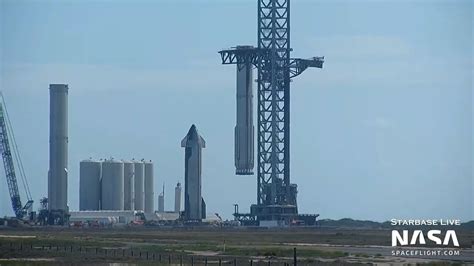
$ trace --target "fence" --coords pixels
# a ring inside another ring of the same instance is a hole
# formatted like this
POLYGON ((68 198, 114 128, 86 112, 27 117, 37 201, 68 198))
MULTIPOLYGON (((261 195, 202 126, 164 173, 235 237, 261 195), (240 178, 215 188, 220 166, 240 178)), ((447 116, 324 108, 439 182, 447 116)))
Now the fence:
POLYGON ((238 257, 232 258, 228 256, 211 256, 193 255, 182 253, 161 253, 129 248, 112 248, 85 246, 41 244, 15 242, 4 242, 0 244, 0 250, 3 258, 15 258, 25 256, 30 257, 34 255, 46 257, 63 258, 68 258, 74 261, 79 260, 82 262, 95 262, 100 261, 105 262, 149 262, 156 265, 192 265, 190 266, 199 265, 226 265, 275 266, 284 266, 297 265, 296 248, 294 248, 293 255, 293 260, 276 258, 268 258, 250 259, 243 257, 238 257))

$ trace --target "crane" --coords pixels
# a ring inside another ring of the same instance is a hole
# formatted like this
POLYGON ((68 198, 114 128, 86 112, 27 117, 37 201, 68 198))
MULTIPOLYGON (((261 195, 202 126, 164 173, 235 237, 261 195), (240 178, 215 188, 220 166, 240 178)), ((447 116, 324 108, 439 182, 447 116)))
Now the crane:
POLYGON ((27 181, 25 173, 12 128, 9 118, 3 95, 0 91, 1 102, 0 103, 0 152, 2 156, 4 165, 6 178, 11 200, 12 207, 16 217, 19 219, 23 219, 27 215, 28 211, 32 208, 33 202, 27 181), (24 206, 22 204, 18 186, 17 178, 14 165, 14 161, 18 165, 19 173, 28 200, 24 206), (13 145, 10 148, 10 138, 13 145))

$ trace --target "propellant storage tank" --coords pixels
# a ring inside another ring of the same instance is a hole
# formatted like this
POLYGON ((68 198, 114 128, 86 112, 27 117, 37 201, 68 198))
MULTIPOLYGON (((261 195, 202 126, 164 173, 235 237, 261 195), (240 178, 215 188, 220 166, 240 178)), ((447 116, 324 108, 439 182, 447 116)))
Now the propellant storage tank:
POLYGON ((158 211, 159 213, 163 213, 165 212, 164 203, 165 185, 163 182, 163 187, 162 192, 159 194, 158 199, 158 211))
POLYGON ((68 184, 68 85, 64 84, 50 84, 49 88, 50 92, 50 116, 49 159, 48 186, 48 209, 51 211, 67 212, 68 210, 67 202, 68 198, 67 192, 68 184))
POLYGON ((124 210, 134 210, 134 179, 135 165, 133 161, 123 161, 124 165, 124 210))
POLYGON ((101 190, 100 186, 101 172, 101 162, 96 160, 88 159, 80 162, 80 168, 79 201, 79 208, 81 211, 90 210, 100 210, 100 200, 101 190))
POLYGON ((144 189, 145 193, 144 209, 145 213, 153 213, 154 211, 154 181, 153 164, 150 159, 150 161, 148 161, 144 162, 145 168, 144 189))
POLYGON ((101 200, 102 210, 124 210, 124 163, 121 161, 111 159, 110 160, 106 160, 102 163, 102 167, 101 200))
POLYGON ((135 210, 139 210, 143 211, 144 209, 144 200, 145 186, 144 182, 145 176, 145 167, 143 162, 139 161, 134 161, 135 172, 134 187, 134 206, 135 210))
POLYGON ((165 194, 161 193, 160 194, 158 197, 158 211, 159 213, 163 213, 164 211, 164 195, 165 194))
POLYGON ((175 199, 174 212, 179 213, 181 210, 181 198, 182 188, 180 183, 178 182, 175 188, 175 199))

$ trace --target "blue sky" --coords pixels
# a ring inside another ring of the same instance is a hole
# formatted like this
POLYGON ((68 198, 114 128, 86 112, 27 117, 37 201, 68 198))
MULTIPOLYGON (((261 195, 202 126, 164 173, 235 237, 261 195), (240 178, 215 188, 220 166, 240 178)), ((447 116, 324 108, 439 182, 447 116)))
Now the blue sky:
MULTIPOLYGON (((22 1, 0 0, 0 86, 4 93, 35 201, 47 194, 49 107, 48 84, 53 83, 68 83, 70 88, 69 203, 71 209, 78 209, 79 161, 86 158, 146 158, 155 161, 155 194, 166 183, 166 209, 172 208, 174 186, 184 176, 184 153, 179 143, 193 122, 208 143, 203 155, 203 191, 209 211, 230 218, 235 202, 245 211, 256 199, 256 177, 235 176, 233 165, 233 134, 235 119, 235 67, 221 65, 217 50, 241 44, 256 44, 256 1, 22 1)), ((472 137, 473 29, 472 1, 301 1, 293 0, 291 8, 291 39, 294 57, 326 56, 324 69, 308 70, 292 82, 291 139, 291 178, 299 187, 299 210, 304 213, 320 213, 322 218, 340 218, 347 217, 382 221, 393 218, 440 218, 473 219, 473 141, 472 137)), ((5 180, 0 188, 0 214, 12 215, 5 180)))

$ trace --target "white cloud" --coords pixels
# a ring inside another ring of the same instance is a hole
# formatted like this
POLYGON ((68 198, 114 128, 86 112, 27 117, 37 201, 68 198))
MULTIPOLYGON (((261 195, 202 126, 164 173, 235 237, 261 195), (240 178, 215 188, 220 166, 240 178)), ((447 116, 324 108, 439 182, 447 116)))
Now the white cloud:
POLYGON ((65 83, 79 91, 107 91, 136 90, 147 90, 151 89, 156 90, 185 91, 190 89, 209 90, 221 89, 234 86, 234 68, 220 65, 220 62, 216 60, 215 64, 204 63, 197 67, 191 68, 147 69, 118 67, 106 65, 68 64, 3 64, 1 72, 1 83, 3 90, 10 90, 35 91, 43 89, 51 83, 65 83))
POLYGON ((334 35, 336 36, 317 37, 308 39, 302 48, 310 54, 325 56, 325 62, 322 70, 310 70, 298 77, 297 85, 309 89, 316 87, 336 89, 347 88, 363 89, 410 88, 466 88, 472 81, 472 62, 462 56, 453 56, 440 58, 438 54, 430 54, 425 51, 418 51, 408 42, 398 37, 381 35, 360 35, 344 36, 334 35))
POLYGON ((408 56, 413 53, 413 49, 409 43, 400 38, 394 36, 378 35, 335 35, 331 36, 308 38, 304 45, 305 50, 315 50, 314 52, 318 54, 325 55, 332 58, 350 59, 359 58, 365 59, 385 57, 393 57, 408 56))
POLYGON ((365 126, 378 129, 388 129, 393 127, 393 126, 392 122, 387 119, 383 117, 377 117, 371 120, 365 120, 363 123, 365 126))
POLYGON ((376 126, 380 128, 388 128, 392 126, 392 125, 387 119, 383 118, 376 118, 375 123, 376 126))

